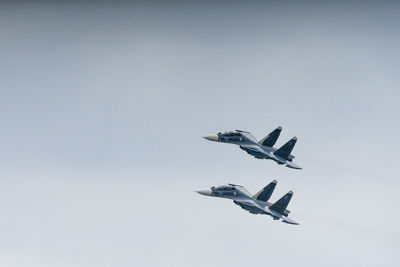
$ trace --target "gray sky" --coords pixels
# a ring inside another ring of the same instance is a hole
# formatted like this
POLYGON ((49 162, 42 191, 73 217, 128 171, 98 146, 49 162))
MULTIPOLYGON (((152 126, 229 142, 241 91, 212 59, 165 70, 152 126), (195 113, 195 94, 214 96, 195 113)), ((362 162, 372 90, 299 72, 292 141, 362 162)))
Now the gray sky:
POLYGON ((400 200, 397 166, 400 159, 397 141, 400 133, 399 82, 400 5, 387 2, 381 4, 335 3, 228 4, 136 3, 88 4, 4 4, 0 10, 0 108, 1 116, 0 149, 0 264, 4 266, 249 266, 269 264, 275 266, 397 266, 400 237, 398 208, 400 200), (244 185, 254 194, 273 179, 279 180, 272 199, 276 200, 289 190, 295 191, 289 206, 292 218, 301 223, 297 227, 273 221, 269 216, 250 215, 229 201, 203 197, 192 191, 230 182, 244 185), (230 129, 250 130, 259 139, 279 125, 284 128, 277 146, 297 135, 298 140, 294 153, 302 171, 285 168, 270 161, 254 159, 236 147, 206 141, 200 136, 230 129))

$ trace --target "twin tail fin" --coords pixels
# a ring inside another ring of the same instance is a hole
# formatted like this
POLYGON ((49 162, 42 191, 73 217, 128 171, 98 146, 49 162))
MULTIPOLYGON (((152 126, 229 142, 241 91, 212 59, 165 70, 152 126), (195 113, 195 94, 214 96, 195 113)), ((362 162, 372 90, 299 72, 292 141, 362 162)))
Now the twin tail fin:
POLYGON ((274 180, 266 186, 255 195, 254 194, 254 198, 261 201, 265 201, 265 202, 269 200, 276 186, 277 182, 278 181, 274 180))
POLYGON ((288 205, 293 195, 293 191, 290 191, 281 198, 273 204, 270 206, 270 210, 271 209, 282 214, 284 213, 287 208, 288 205))
POLYGON ((276 142, 279 137, 282 130, 282 127, 279 126, 265 137, 258 142, 260 145, 269 147, 273 147, 273 146, 276 142))
POLYGON ((294 137, 277 150, 273 153, 276 155, 287 160, 288 160, 291 153, 297 141, 297 139, 298 138, 294 137))

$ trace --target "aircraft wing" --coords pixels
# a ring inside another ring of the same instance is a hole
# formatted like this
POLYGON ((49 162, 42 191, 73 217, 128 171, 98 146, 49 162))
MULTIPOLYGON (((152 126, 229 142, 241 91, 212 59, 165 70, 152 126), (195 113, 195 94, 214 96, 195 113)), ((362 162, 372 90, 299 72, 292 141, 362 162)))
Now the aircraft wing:
POLYGON ((255 145, 241 145, 240 148, 245 151, 249 154, 259 159, 266 159, 270 158, 270 157, 267 152, 260 147, 261 146, 255 145))
POLYGON ((251 212, 254 211, 253 213, 260 213, 265 214, 266 212, 265 207, 261 205, 254 201, 246 199, 242 199, 244 200, 234 200, 234 203, 251 212))
POLYGON ((240 206, 245 209, 251 213, 265 214, 269 214, 270 215, 276 220, 280 219, 283 222, 289 224, 297 225, 300 224, 290 218, 280 213, 273 209, 264 207, 256 202, 249 199, 244 199, 242 200, 234 200, 234 203, 240 206))

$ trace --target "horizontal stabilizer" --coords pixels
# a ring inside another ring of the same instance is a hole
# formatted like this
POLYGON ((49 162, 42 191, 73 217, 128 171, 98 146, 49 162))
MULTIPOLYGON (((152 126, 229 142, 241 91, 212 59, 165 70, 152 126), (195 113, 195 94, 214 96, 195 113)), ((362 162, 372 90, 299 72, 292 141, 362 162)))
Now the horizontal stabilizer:
POLYGON ((299 225, 300 224, 295 221, 287 217, 284 217, 282 220, 282 222, 289 224, 295 225, 299 225))
POLYGON ((260 145, 269 147, 273 147, 273 146, 276 142, 279 137, 282 130, 282 127, 278 126, 275 130, 268 134, 268 135, 258 142, 260 145))
POLYGON ((274 180, 266 186, 255 195, 254 194, 254 198, 261 201, 265 201, 265 202, 269 200, 276 186, 277 182, 278 181, 274 180))
POLYGON ((271 206, 270 209, 271 209, 282 214, 284 213, 292 197, 293 193, 293 191, 290 191, 286 194, 271 206))
POLYGON ((273 153, 276 155, 284 159, 288 160, 291 153, 297 141, 297 139, 298 138, 294 137, 285 144, 273 153))

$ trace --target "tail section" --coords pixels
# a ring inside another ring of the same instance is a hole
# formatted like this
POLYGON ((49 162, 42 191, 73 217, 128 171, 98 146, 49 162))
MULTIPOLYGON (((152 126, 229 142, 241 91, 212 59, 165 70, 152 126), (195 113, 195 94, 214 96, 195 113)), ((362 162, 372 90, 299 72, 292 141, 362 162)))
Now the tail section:
POLYGON ((254 196, 255 199, 262 201, 268 201, 272 194, 276 186, 277 182, 278 181, 274 180, 266 186, 255 195, 254 196))
POLYGON ((282 127, 279 126, 265 137, 261 140, 258 143, 263 146, 272 147, 276 142, 279 137, 282 130, 282 127))
POLYGON ((286 194, 271 206, 270 205, 270 209, 271 209, 282 214, 284 213, 292 197, 293 193, 294 192, 290 191, 286 194))
POLYGON ((297 141, 297 139, 298 138, 294 137, 285 144, 273 153, 276 155, 287 160, 289 160, 289 157, 297 141))

